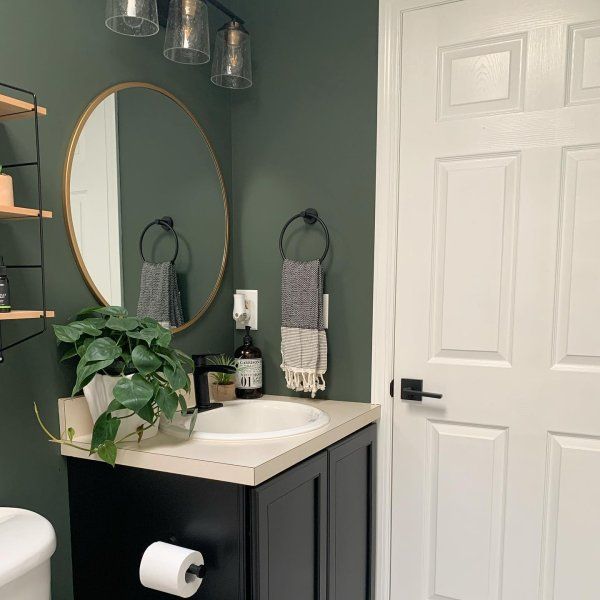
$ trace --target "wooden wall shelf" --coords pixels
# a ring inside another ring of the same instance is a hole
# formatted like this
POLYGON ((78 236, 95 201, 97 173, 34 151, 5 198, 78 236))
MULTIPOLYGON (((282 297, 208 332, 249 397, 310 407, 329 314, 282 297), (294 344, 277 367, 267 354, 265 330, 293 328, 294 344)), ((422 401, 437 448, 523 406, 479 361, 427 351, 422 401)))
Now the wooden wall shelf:
MULTIPOLYGON (((0 94, 0 121, 9 120, 25 119, 33 117, 34 111, 34 104, 27 102, 8 96, 0 94)), ((38 116, 46 116, 47 112, 46 108, 38 105, 38 116)))
MULTIPOLYGON (((18 207, 0 206, 0 220, 26 219, 31 218, 38 218, 39 214, 39 210, 35 209, 18 207)), ((53 212, 44 210, 41 215, 45 218, 52 218, 53 212)))
MULTIPOLYGON (((5 320, 28 320, 42 318, 43 314, 42 311, 20 310, 14 310, 7 313, 0 313, 0 321, 5 320)), ((56 312, 47 310, 46 313, 46 318, 53 318, 56 312)))

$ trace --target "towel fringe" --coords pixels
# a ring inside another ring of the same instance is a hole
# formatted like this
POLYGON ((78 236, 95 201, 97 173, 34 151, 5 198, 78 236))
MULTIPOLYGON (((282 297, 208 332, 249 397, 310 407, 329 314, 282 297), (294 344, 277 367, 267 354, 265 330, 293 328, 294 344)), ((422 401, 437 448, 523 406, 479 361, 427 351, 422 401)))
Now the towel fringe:
POLYGON ((298 392, 310 392, 312 398, 315 398, 317 391, 321 390, 325 390, 326 385, 325 382, 324 374, 314 371, 302 371, 302 370, 282 365, 286 380, 286 383, 288 388, 298 392))

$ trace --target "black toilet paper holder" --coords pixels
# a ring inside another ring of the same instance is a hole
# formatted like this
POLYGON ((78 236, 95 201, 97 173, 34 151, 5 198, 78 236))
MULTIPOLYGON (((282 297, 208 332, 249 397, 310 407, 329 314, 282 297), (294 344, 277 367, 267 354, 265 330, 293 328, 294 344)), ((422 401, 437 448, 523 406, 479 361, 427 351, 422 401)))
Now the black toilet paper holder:
MULTIPOLYGON (((206 568, 205 564, 199 565, 192 564, 187 570, 186 573, 195 576, 200 579, 204 579, 206 572, 206 568)), ((171 536, 168 543, 175 545, 179 545, 176 536, 171 536)))
POLYGON ((196 576, 198 578, 202 579, 205 577, 206 571, 206 567, 204 564, 200 565, 197 565, 193 564, 188 568, 186 573, 192 575, 196 576))

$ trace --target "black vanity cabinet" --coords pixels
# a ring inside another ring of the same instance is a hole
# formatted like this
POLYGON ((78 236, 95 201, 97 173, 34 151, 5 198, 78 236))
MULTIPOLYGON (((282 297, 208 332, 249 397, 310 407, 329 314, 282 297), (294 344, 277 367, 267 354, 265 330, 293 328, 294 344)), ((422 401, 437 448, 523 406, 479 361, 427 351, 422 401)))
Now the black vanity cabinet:
POLYGON ((174 597, 142 588, 138 578, 139 562, 145 548, 154 541, 165 541, 200 550, 203 554, 207 568, 205 580, 193 598, 199 600, 371 600, 373 596, 372 564, 374 524, 375 425, 370 425, 255 488, 227 483, 126 467, 108 468, 99 462, 68 458, 75 600, 122 598, 130 600, 166 600, 174 597))

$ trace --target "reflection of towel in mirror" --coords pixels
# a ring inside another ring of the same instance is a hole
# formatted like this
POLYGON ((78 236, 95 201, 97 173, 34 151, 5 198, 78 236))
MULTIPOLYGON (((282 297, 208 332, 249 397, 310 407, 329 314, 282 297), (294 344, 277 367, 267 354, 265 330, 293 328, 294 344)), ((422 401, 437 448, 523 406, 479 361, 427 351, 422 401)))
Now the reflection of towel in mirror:
POLYGON ((286 259, 283 264, 282 279, 282 324, 281 331, 282 369, 285 375, 287 387, 296 391, 310 392, 314 399, 318 390, 325 390, 324 375, 327 369, 327 341, 323 316, 323 277, 320 261, 299 262, 286 259))
POLYGON ((172 262, 152 263, 144 261, 142 266, 139 298, 137 312, 138 317, 151 317, 167 328, 173 328, 181 326, 184 322, 175 266, 172 262))

